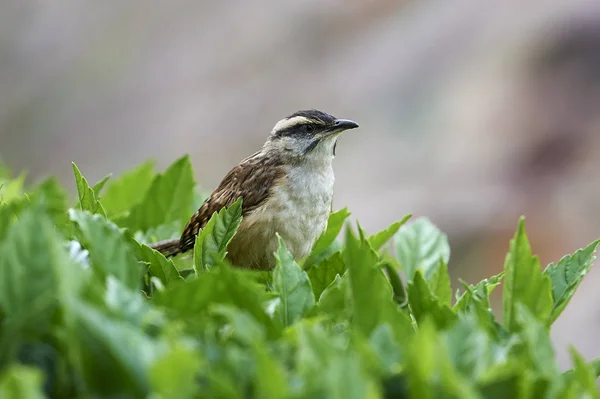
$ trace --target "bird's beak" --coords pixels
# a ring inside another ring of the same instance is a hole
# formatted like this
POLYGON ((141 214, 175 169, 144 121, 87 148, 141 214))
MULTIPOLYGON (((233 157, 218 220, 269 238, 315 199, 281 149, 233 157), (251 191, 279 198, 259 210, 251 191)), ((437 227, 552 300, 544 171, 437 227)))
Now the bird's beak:
POLYGON ((340 132, 346 130, 357 128, 360 126, 355 122, 351 120, 343 119, 336 119, 333 126, 332 130, 335 131, 340 132))
POLYGON ((359 125, 355 122, 351 120, 343 119, 336 119, 333 124, 324 134, 324 136, 328 136, 333 134, 337 134, 342 132, 346 130, 353 129, 359 127, 359 125))

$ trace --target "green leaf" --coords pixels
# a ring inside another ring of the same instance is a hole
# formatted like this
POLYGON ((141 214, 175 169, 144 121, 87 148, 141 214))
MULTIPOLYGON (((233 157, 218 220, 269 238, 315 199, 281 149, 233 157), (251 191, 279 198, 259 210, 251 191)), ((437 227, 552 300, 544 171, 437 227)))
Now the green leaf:
MULTIPOLYGON (((451 362, 459 373, 470 381, 475 381, 481 386, 487 386, 492 380, 499 385, 503 385, 506 379, 510 379, 522 372, 522 361, 517 355, 516 346, 521 344, 515 336, 505 336, 498 338, 488 333, 486 325, 482 325, 477 314, 471 313, 461 313, 458 319, 444 335, 451 362)), ((485 397, 498 397, 488 392, 495 390, 508 394, 512 388, 495 386, 486 388, 485 397)))
POLYGON ((133 169, 124 173, 116 179, 112 180, 106 187, 105 194, 100 198, 108 216, 112 218, 123 214, 142 201, 151 185, 155 176, 155 162, 150 160, 133 169))
POLYGON ((23 398, 32 399, 44 399, 46 396, 43 391, 44 376, 42 372, 35 368, 14 364, 4 370, 0 376, 0 398, 13 399, 23 398))
POLYGON ((401 367, 401 361, 405 360, 401 349, 395 339, 394 332, 391 326, 387 323, 381 324, 374 330, 369 338, 370 345, 377 358, 381 368, 390 374, 397 372, 401 367))
POLYGON ((404 335, 411 331, 411 323, 406 313, 399 310, 393 300, 393 293, 391 285, 378 264, 379 256, 372 248, 359 225, 359 238, 355 237, 349 228, 346 232, 346 247, 344 251, 344 259, 348 269, 353 307, 352 323, 353 327, 368 337, 379 323, 386 321, 396 328, 397 335, 404 335))
POLYGON ((68 205, 67 200, 68 200, 66 192, 59 184, 55 178, 49 178, 42 182, 33 192, 28 195, 32 202, 41 201, 47 213, 51 218, 56 226, 61 229, 66 227, 69 223, 69 218, 67 213, 68 205))
POLYGON ((278 248, 275 254, 276 264, 273 275, 273 287, 278 294, 280 299, 279 305, 276 309, 276 313, 284 326, 289 326, 297 321, 315 305, 315 299, 309 278, 306 272, 301 269, 299 265, 295 262, 292 255, 287 249, 281 237, 277 234, 278 244, 278 248))
POLYGON ((456 320, 456 316, 449 307, 449 306, 438 299, 431 291, 420 270, 416 271, 413 281, 408 284, 407 290, 410 307, 417 322, 420 323, 424 320, 426 316, 430 316, 440 329, 448 326, 456 320))
POLYGON ((320 262, 322 260, 322 256, 326 253, 328 248, 334 243, 342 228, 346 220, 351 214, 345 207, 343 209, 333 212, 329 216, 327 226, 325 230, 316 241, 312 248, 311 253, 304 262, 303 266, 306 270, 310 265, 320 262))
POLYGON ((255 375, 256 397, 267 399, 276 399, 288 397, 289 393, 288 386, 288 378, 282 365, 273 354, 269 353, 265 347, 255 342, 253 346, 253 351, 256 358, 256 371, 255 375))
POLYGON ((461 280, 461 282, 465 288, 465 292, 460 296, 453 308, 453 311, 460 314, 472 314, 476 315, 480 327, 485 328, 490 334, 495 336, 500 333, 501 327, 497 322, 491 308, 489 298, 494 288, 499 284, 504 274, 503 272, 488 279, 484 279, 475 286, 468 284, 461 280))
POLYGON ((502 279, 504 276, 504 272, 502 272, 497 275, 481 281, 475 286, 466 283, 461 280, 462 283, 466 290, 457 300, 453 308, 454 311, 457 312, 467 308, 474 301, 481 301, 484 305, 486 309, 490 307, 489 297, 495 288, 500 284, 502 279))
POLYGON ((240 310, 238 308, 228 305, 217 304, 210 307, 210 314, 224 318, 227 322, 227 327, 231 336, 247 345, 253 346, 254 344, 261 343, 266 339, 266 332, 264 326, 258 323, 255 318, 248 313, 240 310))
POLYGON ((524 341, 528 351, 528 356, 530 363, 530 369, 536 371, 546 378, 555 378, 560 374, 554 351, 547 328, 544 324, 537 319, 525 305, 518 302, 515 306, 515 320, 522 332, 521 336, 524 341))
POLYGON ((70 219, 75 222, 81 232, 82 244, 88 249, 93 268, 104 281, 108 275, 113 275, 126 286, 132 289, 136 289, 139 287, 142 275, 140 266, 137 262, 133 252, 125 236, 118 228, 115 224, 97 215, 93 215, 84 211, 70 210, 70 219))
POLYGON ((203 315, 207 315, 209 306, 217 304, 233 305, 242 310, 248 311, 261 325, 265 326, 267 333, 271 335, 278 333, 278 329, 263 307, 263 303, 266 299, 265 290, 250 280, 244 272, 233 268, 226 263, 222 263, 217 267, 206 273, 199 274, 195 279, 189 280, 184 283, 173 284, 165 290, 156 294, 153 299, 156 304, 169 310, 176 317, 188 320, 192 319, 200 321, 203 315))
POLYGON ((149 387, 148 368, 155 360, 159 352, 159 344, 145 335, 143 331, 128 323, 112 319, 93 307, 80 302, 74 302, 70 307, 73 313, 74 321, 70 334, 69 350, 77 361, 77 366, 82 375, 85 385, 97 394, 104 397, 122 395, 126 393, 136 397, 146 397, 149 387), (104 378, 110 369, 110 381, 104 378))
POLYGON ((593 370, 593 372, 596 377, 596 378, 600 376, 600 359, 597 358, 587 363, 589 367, 593 370))
POLYGON ((329 257, 324 259, 319 263, 308 269, 308 275, 310 279, 314 295, 317 299, 325 289, 333 282, 337 275, 343 275, 346 269, 342 254, 341 252, 337 252, 329 257))
POLYGON ((24 183, 26 178, 26 174, 22 173, 19 177, 7 181, 2 183, 0 187, 0 196, 1 202, 5 203, 9 203, 17 199, 21 198, 24 193, 24 183))
POLYGON ((401 279, 398 271, 394 267, 393 263, 386 259, 382 261, 383 266, 382 268, 385 272, 388 278, 393 291, 394 299, 395 302, 402 306, 406 305, 407 301, 407 296, 404 284, 401 279))
MULTIPOLYGON (((175 237, 179 238, 182 232, 179 222, 171 222, 166 224, 165 224, 149 229, 144 232, 140 231, 136 231, 133 235, 134 239, 140 243, 146 243, 144 244, 153 243, 159 241, 163 239, 170 239, 175 237)), ((119 224, 119 218, 115 223, 119 224)))
POLYGON ((371 247, 360 231, 360 237, 356 238, 348 227, 346 232, 344 258, 346 264, 348 268, 354 311, 353 323, 365 336, 369 336, 378 323, 386 319, 383 314, 392 302, 393 294, 390 284, 381 269, 377 267, 379 258, 377 254, 371 247))
POLYGON ((398 231, 406 222, 413 215, 409 214, 404 216, 401 220, 396 222, 391 225, 386 229, 375 234, 369 237, 369 242, 372 248, 377 251, 381 249, 398 231))
MULTIPOLYGON (((417 333, 408 346, 407 360, 405 367, 407 372, 411 398, 471 398, 475 399, 480 397, 475 390, 473 382, 459 374, 450 360, 447 346, 445 341, 436 330, 435 324, 427 317, 422 323, 417 333)), ((420 276, 419 271, 414 277, 420 276)))
POLYGON ((568 304, 582 280, 589 271, 595 259, 595 252, 600 242, 600 240, 596 240, 585 248, 577 250, 573 255, 566 255, 555 265, 552 263, 548 265, 543 274, 550 277, 552 284, 552 289, 553 305, 550 317, 550 323, 554 322, 568 304))
POLYGON ((339 349, 339 342, 341 338, 328 335, 322 325, 310 323, 304 321, 293 326, 293 331, 297 337, 296 339, 298 348, 295 354, 295 360, 298 375, 306 382, 301 397, 326 397, 324 393, 325 378, 323 372, 327 366, 329 361, 334 357, 339 349))
POLYGON ((93 191, 96 197, 98 198, 100 197, 100 193, 109 179, 110 179, 111 175, 107 175, 101 180, 96 183, 92 188, 93 191))
POLYGON ((164 286, 168 286, 171 282, 183 279, 176 267, 171 259, 168 259, 158 251, 155 250, 144 244, 139 244, 136 249, 137 255, 140 260, 148 265, 150 275, 159 278, 164 286))
POLYGON ((443 305, 451 306, 452 291, 451 286, 450 278, 448 273, 447 266, 442 260, 439 267, 435 270, 430 279, 428 283, 433 294, 435 296, 440 300, 443 305))
POLYGON ((321 325, 309 325, 305 323, 295 325, 298 338, 298 348, 295 361, 297 365, 303 388, 298 397, 309 398, 317 397, 341 399, 352 398, 378 398, 377 386, 372 377, 367 373, 356 352, 344 351, 345 346, 342 337, 328 335, 321 325))
POLYGON ((523 388, 527 382, 522 362, 518 362, 511 358, 511 361, 503 366, 493 368, 484 381, 479 383, 480 390, 483 398, 493 398, 497 399, 508 398, 535 398, 535 396, 529 396, 523 395, 523 388))
MULTIPOLYGON (((6 239, 0 247, 0 307, 6 323, 11 323, 16 331, 20 331, 24 327, 42 331, 50 321, 57 297, 67 292, 75 294, 79 281, 74 280, 79 276, 73 268, 49 218, 41 207, 36 206, 25 211, 19 220, 10 227, 6 239)), ((6 341, 1 340, 3 344, 10 344, 6 341)))
POLYGON ((164 324, 163 315, 151 306, 151 303, 138 291, 131 290, 113 276, 108 276, 106 283, 106 288, 103 293, 103 301, 98 301, 98 305, 105 305, 109 315, 139 327, 145 327, 150 324, 157 326, 164 324))
POLYGON ((586 363, 584 358, 580 355, 574 347, 570 347, 569 350, 574 366, 572 376, 572 380, 577 382, 581 390, 579 397, 588 396, 586 397, 597 399, 600 395, 596 381, 596 374, 592 365, 586 363))
POLYGON ((493 351, 493 343, 485 329, 480 326, 475 315, 471 314, 466 314, 461 316, 448 332, 445 337, 451 360, 461 374, 475 381, 479 381, 492 366, 493 363, 502 361, 501 356, 494 356, 493 351))
POLYGON ((521 302, 539 321, 546 325, 549 323, 549 319, 553 306, 551 283, 550 277, 542 273, 539 260, 536 256, 532 255, 530 246, 524 226, 524 219, 521 218, 515 235, 510 244, 510 250, 506 257, 504 268, 505 278, 503 289, 503 324, 509 331, 514 332, 517 328, 515 308, 521 302))
POLYGON ((436 360, 439 355, 436 346, 437 337, 435 329, 432 324, 424 322, 419 330, 410 347, 408 355, 408 365, 411 367, 407 369, 411 396, 415 398, 431 398, 435 397, 435 386, 431 380, 435 374, 436 364, 436 360))
POLYGON ((155 360, 150 367, 149 374, 149 380, 152 391, 160 395, 164 398, 193 398, 198 388, 196 381, 202 365, 202 361, 198 353, 186 347, 182 344, 177 344, 171 351, 155 360))
POLYGON ((352 313, 350 308, 351 304, 351 297, 348 274, 344 274, 343 276, 337 275, 334 280, 321 294, 318 303, 318 308, 320 313, 329 315, 334 320, 342 321, 342 322, 350 319, 352 313))
POLYGON ((242 221, 242 197, 240 197, 229 207, 224 207, 219 211, 214 213, 206 225, 199 233, 196 238, 196 243, 194 249, 194 263, 196 270, 208 270, 225 258, 227 251, 227 247, 236 233, 242 221))
MULTIPOLYGON (((127 218, 122 225, 129 228, 133 231, 144 231, 175 221, 179 221, 182 227, 190 217, 189 210, 194 197, 194 182, 192 166, 187 155, 174 162, 163 174, 156 175, 141 202, 132 207, 127 218)), ((116 203, 121 204, 121 199, 116 203)), ((124 197, 130 198, 129 194, 124 197)))
POLYGON ((0 240, 2 240, 11 224, 17 220, 23 211, 33 206, 42 206, 50 217, 59 230, 64 231, 69 223, 67 212, 67 196, 64 190, 58 184, 55 178, 49 178, 41 183, 38 187, 18 199, 13 200, 12 202, 0 205, 0 240))
POLYGON ((450 255, 450 249, 446 235, 442 233, 439 229, 426 218, 420 218, 413 222, 402 226, 395 238, 395 242, 397 257, 402 267, 408 282, 411 282, 417 270, 421 271, 426 279, 430 277, 440 265, 442 260, 447 265, 450 255))
POLYGON ((196 398, 213 398, 236 399, 245 399, 247 395, 243 395, 251 390, 250 379, 255 367, 249 351, 243 350, 238 347, 231 346, 227 348, 221 348, 215 343, 211 343, 207 351, 218 353, 218 358, 216 358, 210 363, 210 367, 205 367, 198 381, 202 383, 200 391, 196 393, 196 398))
POLYGON ((93 214, 99 214, 106 217, 106 214, 102 205, 96 196, 93 190, 89 185, 87 181, 83 176, 78 168, 75 163, 72 163, 78 194, 79 204, 81 210, 88 211, 93 214))
POLYGON ((23 199, 19 201, 14 201, 8 204, 0 203, 0 241, 4 240, 10 226, 16 221, 18 216, 23 210, 27 204, 27 199, 23 199))
POLYGON ((345 354, 334 357, 329 364, 324 370, 326 381, 326 398, 339 399, 351 399, 374 398, 380 397, 376 383, 373 379, 364 369, 364 367, 357 354, 352 353, 345 354))

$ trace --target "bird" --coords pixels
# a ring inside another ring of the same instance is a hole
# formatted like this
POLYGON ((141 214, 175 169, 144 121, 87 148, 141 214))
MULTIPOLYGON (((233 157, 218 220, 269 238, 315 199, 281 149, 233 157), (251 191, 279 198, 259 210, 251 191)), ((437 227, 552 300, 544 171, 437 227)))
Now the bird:
POLYGON ((199 232, 207 223, 213 214, 231 205, 241 197, 242 209, 242 222, 227 248, 226 259, 235 267, 258 270, 272 270, 276 265, 275 254, 278 247, 278 233, 294 259, 301 259, 309 254, 316 240, 326 228, 332 205, 335 179, 333 165, 338 138, 342 132, 359 127, 358 123, 347 119, 339 119, 325 112, 314 109, 299 110, 280 120, 275 124, 261 149, 244 159, 226 174, 220 183, 191 217, 179 238, 156 242, 150 246, 169 258, 192 250, 199 232))

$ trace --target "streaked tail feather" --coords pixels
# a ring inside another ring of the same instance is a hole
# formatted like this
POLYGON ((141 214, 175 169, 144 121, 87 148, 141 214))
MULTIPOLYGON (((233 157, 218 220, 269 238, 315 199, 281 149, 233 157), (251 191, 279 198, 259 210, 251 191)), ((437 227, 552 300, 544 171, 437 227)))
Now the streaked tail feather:
POLYGON ((167 258, 177 255, 181 252, 180 243, 180 239, 170 239, 154 243, 150 245, 151 248, 160 252, 167 258))

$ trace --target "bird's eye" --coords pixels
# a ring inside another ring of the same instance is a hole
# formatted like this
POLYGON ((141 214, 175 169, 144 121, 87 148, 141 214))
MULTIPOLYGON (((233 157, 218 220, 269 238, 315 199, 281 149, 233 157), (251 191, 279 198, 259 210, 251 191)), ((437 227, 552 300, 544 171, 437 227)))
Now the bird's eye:
POLYGON ((314 127, 312 125, 306 124, 302 126, 302 130, 307 133, 312 133, 314 131, 314 127))

